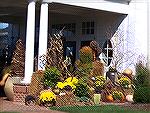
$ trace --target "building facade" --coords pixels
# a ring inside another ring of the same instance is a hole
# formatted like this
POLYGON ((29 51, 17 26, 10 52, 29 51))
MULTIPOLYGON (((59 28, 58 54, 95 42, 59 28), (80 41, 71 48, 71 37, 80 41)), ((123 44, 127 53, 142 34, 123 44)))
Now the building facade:
MULTIPOLYGON (((67 48, 70 48, 74 55, 74 59, 78 59, 79 55, 79 50, 83 45, 88 45, 91 40, 96 40, 99 44, 102 49, 104 44, 108 39, 112 39, 116 41, 116 36, 120 39, 124 39, 123 45, 122 45, 120 50, 124 52, 130 51, 134 51, 135 56, 129 61, 125 62, 121 65, 122 69, 127 68, 129 63, 131 63, 130 67, 134 68, 134 65, 137 61, 138 56, 142 55, 149 61, 148 47, 149 43, 148 41, 149 37, 148 30, 148 20, 149 2, 145 0, 141 2, 137 0, 95 0, 91 2, 90 0, 79 0, 81 1, 73 0, 72 1, 66 0, 20 0, 22 1, 14 0, 6 0, 0 2, 0 9, 1 7, 0 16, 0 22, 9 23, 7 39, 12 41, 12 43, 6 43, 10 46, 20 37, 24 41, 26 49, 25 66, 24 83, 30 83, 31 77, 33 72, 34 64, 33 60, 36 55, 39 57, 44 54, 46 54, 48 37, 53 34, 58 32, 64 27, 63 33, 65 38, 64 49, 66 55, 67 53, 67 48)), ((121 61, 125 61, 129 58, 127 54, 121 61)), ((41 70, 41 68, 38 63, 38 69, 41 70)))

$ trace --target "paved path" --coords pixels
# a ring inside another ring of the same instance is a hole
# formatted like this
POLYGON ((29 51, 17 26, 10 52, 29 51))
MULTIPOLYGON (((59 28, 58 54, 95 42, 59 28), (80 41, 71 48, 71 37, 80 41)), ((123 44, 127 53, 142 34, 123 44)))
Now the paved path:
POLYGON ((0 97, 0 112, 8 111, 9 112, 13 112, 28 113, 62 113, 64 112, 57 111, 49 110, 45 107, 41 107, 37 105, 38 106, 26 106, 24 103, 16 102, 9 101, 4 98, 0 97))
MULTIPOLYGON (((63 113, 65 112, 56 111, 47 109, 46 107, 41 107, 37 105, 38 106, 26 106, 24 103, 16 102, 9 101, 4 98, 0 97, 0 112, 6 111, 11 112, 27 113, 63 113)), ((146 111, 150 111, 150 104, 139 104, 123 103, 106 103, 102 102, 101 105, 117 105, 124 108, 135 109, 143 110, 146 111)))

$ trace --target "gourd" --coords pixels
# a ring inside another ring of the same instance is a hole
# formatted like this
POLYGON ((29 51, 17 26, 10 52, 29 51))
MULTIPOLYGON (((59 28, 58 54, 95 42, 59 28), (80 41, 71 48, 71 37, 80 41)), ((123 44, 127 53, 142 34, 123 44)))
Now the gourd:
POLYGON ((109 102, 113 102, 114 100, 111 94, 106 96, 106 100, 109 102))
POLYGON ((6 81, 8 77, 9 75, 10 77, 10 73, 6 73, 3 77, 1 81, 0 82, 0 86, 4 86, 6 81))

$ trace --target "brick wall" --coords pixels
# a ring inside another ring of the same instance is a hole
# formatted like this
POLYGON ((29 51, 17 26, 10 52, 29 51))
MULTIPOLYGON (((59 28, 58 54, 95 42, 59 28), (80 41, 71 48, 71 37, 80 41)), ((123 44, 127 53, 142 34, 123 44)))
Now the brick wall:
POLYGON ((17 102, 25 102, 25 97, 28 95, 29 91, 29 86, 27 85, 14 84, 13 88, 14 92, 14 101, 17 102))

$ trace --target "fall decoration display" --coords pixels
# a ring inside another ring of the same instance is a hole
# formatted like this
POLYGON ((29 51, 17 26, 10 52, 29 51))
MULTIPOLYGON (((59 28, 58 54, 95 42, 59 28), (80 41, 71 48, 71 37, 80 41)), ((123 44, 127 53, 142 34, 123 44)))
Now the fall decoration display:
POLYGON ((129 88, 129 86, 131 83, 128 77, 121 77, 118 81, 121 86, 125 88, 129 88))
POLYGON ((112 82, 115 86, 116 85, 115 81, 117 74, 117 69, 116 71, 115 67, 111 67, 110 66, 109 71, 106 72, 106 79, 109 78, 112 82))
POLYGON ((98 105, 99 103, 100 105, 101 98, 101 94, 94 94, 94 104, 98 105))
POLYGON ((40 104, 46 106, 46 107, 55 105, 56 101, 56 96, 53 92, 48 90, 43 90, 45 91, 41 91, 40 94, 39 98, 40 104))
POLYGON ((75 90, 76 86, 78 82, 78 79, 74 77, 70 77, 68 78, 63 82, 58 82, 56 86, 61 89, 70 90, 75 90))
POLYGON ((23 43, 21 39, 19 39, 16 43, 16 48, 13 54, 12 60, 11 65, 12 63, 12 76, 24 77, 22 76, 24 76, 24 72, 25 60, 25 48, 23 43))
POLYGON ((106 81, 104 77, 102 76, 98 76, 96 77, 95 78, 95 83, 94 81, 95 89, 95 93, 101 93, 101 90, 104 88, 105 82, 106 81))
POLYGON ((0 80, 0 86, 4 86, 7 79, 10 75, 11 72, 10 67, 5 67, 2 72, 2 76, 3 75, 1 82, 0 80))
POLYGON ((105 75, 104 74, 104 65, 101 61, 97 60, 96 60, 91 64, 93 64, 92 75, 93 76, 105 75))
POLYGON ((122 101, 124 98, 124 96, 122 92, 118 91, 114 91, 112 94, 114 100, 118 100, 122 101))
POLYGON ((61 76, 61 72, 55 67, 49 67, 51 68, 46 68, 45 72, 44 73, 43 82, 44 86, 48 86, 52 88, 54 88, 55 87, 57 83, 60 79, 59 77, 61 76))
POLYGON ((110 94, 111 95, 106 95, 106 98, 107 102, 113 102, 114 100, 112 95, 110 94))
POLYGON ((44 85, 43 87, 42 81, 44 77, 44 71, 40 70, 35 72, 34 72, 32 76, 30 85, 29 86, 29 95, 31 95, 35 97, 39 97, 38 96, 40 93, 40 91, 44 90, 44 85))
POLYGON ((86 46, 85 46, 81 48, 80 51, 80 61, 85 64, 86 63, 91 63, 93 61, 93 57, 92 50, 90 47, 86 46))
POLYGON ((62 95, 58 95, 56 98, 56 106, 59 106, 57 107, 61 106, 65 106, 76 105, 76 98, 74 94, 72 93, 74 92, 68 92, 62 95))
POLYGON ((99 46, 99 44, 95 41, 91 41, 90 44, 90 46, 93 52, 93 60, 95 61, 100 54, 101 54, 102 50, 99 46))
POLYGON ((63 68, 64 68, 62 63, 63 61, 63 43, 61 37, 61 35, 54 35, 54 37, 50 37, 49 40, 47 52, 46 59, 46 67, 48 68, 56 66, 54 67, 58 68, 58 70, 63 70, 63 68))
POLYGON ((130 79, 132 79, 132 77, 133 71, 130 69, 128 68, 124 70, 122 74, 125 76, 126 76, 130 79))
POLYGON ((126 101, 131 102, 133 102, 133 95, 127 95, 126 97, 126 101))

